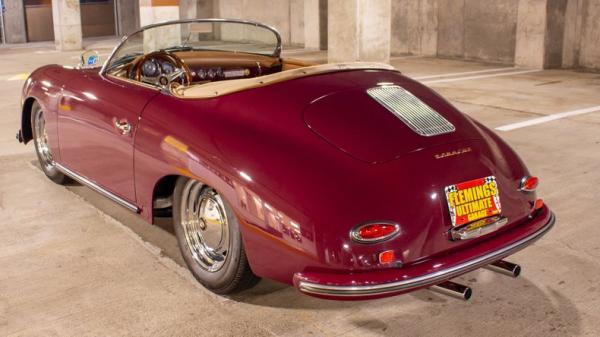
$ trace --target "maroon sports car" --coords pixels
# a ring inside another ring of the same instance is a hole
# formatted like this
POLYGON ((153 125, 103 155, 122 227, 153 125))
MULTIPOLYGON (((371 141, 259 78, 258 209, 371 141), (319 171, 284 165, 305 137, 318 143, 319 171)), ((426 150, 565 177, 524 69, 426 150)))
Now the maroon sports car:
POLYGON ((33 140, 42 170, 54 182, 62 184, 75 179, 152 222, 158 217, 171 217, 182 255, 196 279, 214 292, 224 294, 253 286, 260 276, 295 285, 302 293, 330 299, 365 299, 389 296, 427 287, 468 299, 472 290, 449 280, 481 266, 517 276, 521 267, 502 260, 543 236, 554 225, 554 215, 535 194, 538 179, 530 174, 515 152, 491 130, 459 111, 433 91, 387 65, 372 63, 317 64, 281 57, 281 38, 275 30, 262 24, 235 20, 208 19, 171 22, 148 26, 122 40, 101 68, 96 66, 98 53, 84 53, 79 67, 48 65, 35 70, 23 86, 22 125, 17 137, 23 143, 33 140))

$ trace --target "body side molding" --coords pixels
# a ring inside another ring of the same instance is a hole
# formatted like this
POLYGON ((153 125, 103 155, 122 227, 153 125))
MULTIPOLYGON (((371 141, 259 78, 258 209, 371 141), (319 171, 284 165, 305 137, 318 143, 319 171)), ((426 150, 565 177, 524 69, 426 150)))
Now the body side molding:
POLYGON ((56 167, 63 173, 78 182, 88 187, 111 200, 132 211, 136 213, 140 213, 140 208, 134 204, 116 195, 100 186, 94 182, 83 176, 58 163, 55 163, 56 167))

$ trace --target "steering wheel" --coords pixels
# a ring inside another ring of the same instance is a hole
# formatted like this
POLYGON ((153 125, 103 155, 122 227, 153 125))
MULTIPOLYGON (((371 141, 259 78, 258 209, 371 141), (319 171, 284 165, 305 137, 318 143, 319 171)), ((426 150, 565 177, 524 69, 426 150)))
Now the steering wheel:
POLYGON ((185 64, 181 58, 174 54, 163 51, 156 51, 142 56, 138 61, 133 70, 135 80, 142 82, 154 84, 166 88, 177 79, 180 78, 182 85, 189 85, 192 81, 192 76, 189 67, 185 64), (143 65, 147 62, 153 62, 157 68, 157 76, 145 76, 142 71, 143 65), (169 73, 165 72, 160 61, 169 62, 176 69, 169 73))

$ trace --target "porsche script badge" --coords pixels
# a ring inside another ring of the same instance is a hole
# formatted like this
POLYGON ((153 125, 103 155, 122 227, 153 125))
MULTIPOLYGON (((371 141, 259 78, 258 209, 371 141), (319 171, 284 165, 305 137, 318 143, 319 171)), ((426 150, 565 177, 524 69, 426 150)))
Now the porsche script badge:
POLYGON ((471 147, 464 147, 466 148, 461 148, 456 150, 445 152, 439 153, 434 155, 435 158, 437 159, 441 159, 453 156, 459 155, 470 152, 472 151, 471 147))

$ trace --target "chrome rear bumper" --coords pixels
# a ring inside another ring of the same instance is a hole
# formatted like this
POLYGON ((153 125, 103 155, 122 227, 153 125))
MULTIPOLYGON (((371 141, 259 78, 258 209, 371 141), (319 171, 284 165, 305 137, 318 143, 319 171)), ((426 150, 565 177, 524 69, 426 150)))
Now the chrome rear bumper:
POLYGON ((513 254, 531 244, 547 233, 553 226, 555 222, 555 216, 551 213, 548 222, 542 227, 535 232, 519 240, 490 253, 468 261, 431 273, 412 278, 394 282, 370 285, 347 286, 343 285, 331 285, 315 283, 304 280, 300 280, 295 284, 301 292, 314 296, 330 298, 346 297, 350 299, 354 298, 358 299, 362 298, 377 297, 388 294, 402 293, 430 286, 435 285, 468 272, 485 266, 513 254))

